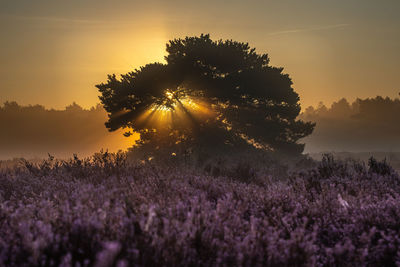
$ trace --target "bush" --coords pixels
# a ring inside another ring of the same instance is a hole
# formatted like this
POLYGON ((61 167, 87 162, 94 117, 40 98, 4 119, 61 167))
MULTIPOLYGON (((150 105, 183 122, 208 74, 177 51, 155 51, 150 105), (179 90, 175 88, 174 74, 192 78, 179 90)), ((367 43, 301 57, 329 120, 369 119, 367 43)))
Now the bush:
POLYGON ((369 170, 370 173, 374 173, 380 175, 390 175, 394 173, 394 169, 386 162, 386 158, 380 162, 375 159, 376 158, 371 157, 368 162, 369 170))

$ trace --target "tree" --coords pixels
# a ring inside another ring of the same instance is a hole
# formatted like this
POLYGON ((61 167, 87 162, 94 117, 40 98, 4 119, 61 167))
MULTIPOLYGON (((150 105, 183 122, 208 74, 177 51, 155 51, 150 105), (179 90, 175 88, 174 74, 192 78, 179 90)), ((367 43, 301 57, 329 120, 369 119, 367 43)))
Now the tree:
POLYGON ((166 64, 156 63, 149 64, 117 78, 116 75, 109 75, 107 82, 96 86, 101 94, 100 99, 109 116, 106 126, 111 132, 120 128, 132 129, 125 134, 130 135, 132 131, 140 133, 139 147, 181 152, 190 149, 211 148, 220 150, 231 147, 240 148, 254 147, 265 150, 272 150, 296 155, 303 151, 305 145, 297 143, 299 139, 311 134, 315 124, 296 119, 300 112, 299 95, 293 90, 291 78, 283 72, 283 68, 269 66, 268 54, 259 54, 247 44, 230 40, 211 41, 209 34, 196 37, 190 37, 168 41, 166 48, 166 64))

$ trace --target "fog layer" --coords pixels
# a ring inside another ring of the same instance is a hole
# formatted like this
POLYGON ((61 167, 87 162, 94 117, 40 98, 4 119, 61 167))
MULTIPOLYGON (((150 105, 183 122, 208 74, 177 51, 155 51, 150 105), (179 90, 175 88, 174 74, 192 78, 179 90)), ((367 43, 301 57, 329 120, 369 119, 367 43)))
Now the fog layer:
MULTIPOLYGON (((122 131, 109 133, 104 125, 108 115, 100 105, 87 110, 74 103, 63 110, 49 110, 40 105, 30 106, 22 106, 14 102, 6 102, 0 108, 0 159, 8 159, 18 157, 32 158, 37 157, 47 157, 48 153, 58 157, 69 157, 75 153, 81 156, 87 156, 102 149, 108 149, 112 151, 123 150, 133 145, 137 136, 127 138, 122 135, 122 131)), ((300 115, 301 119, 316 122, 316 127, 313 133, 301 141, 306 143, 305 153, 315 153, 332 151, 365 152, 381 151, 386 152, 400 152, 400 99, 383 98, 378 96, 374 98, 360 99, 350 103, 344 98, 327 107, 322 103, 317 107, 309 107, 300 115)))
POLYGON ((303 139, 306 144, 305 153, 312 153, 324 151, 348 151, 352 152, 375 151, 397 152, 400 151, 400 101, 398 98, 392 99, 387 97, 385 98, 379 96, 374 98, 358 99, 351 103, 344 98, 332 104, 329 108, 321 103, 317 108, 309 107, 301 114, 301 118, 310 121, 316 122, 316 127, 313 134, 303 139))
POLYGON ((58 157, 70 157, 74 152, 81 156, 85 156, 90 155, 103 148, 111 151, 115 151, 129 147, 134 141, 123 136, 121 131, 110 133, 104 126, 107 116, 103 108, 99 105, 88 110, 82 108, 75 103, 67 107, 63 110, 49 110, 44 107, 39 105, 31 106, 21 106, 14 102, 6 102, 0 109, 0 159, 7 159, 17 157, 25 157, 29 158, 40 157, 47 157, 47 152, 58 157))

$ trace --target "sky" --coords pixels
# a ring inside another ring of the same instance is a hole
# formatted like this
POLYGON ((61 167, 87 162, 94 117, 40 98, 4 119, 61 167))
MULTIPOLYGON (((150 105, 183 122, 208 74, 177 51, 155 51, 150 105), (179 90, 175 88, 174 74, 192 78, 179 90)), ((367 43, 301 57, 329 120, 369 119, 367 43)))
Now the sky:
POLYGON ((300 95, 302 107, 317 105, 321 101, 327 104, 346 96, 351 102, 357 97, 364 98, 378 95, 394 97, 399 95, 398 75, 400 65, 400 0, 308 0, 220 1, 216 0, 190 1, 180 1, 74 0, 65 1, 51 0, 0 0, 0 103, 11 99, 23 105, 40 104, 50 108, 63 108, 74 101, 87 108, 99 102, 96 85, 106 80, 108 74, 123 74, 150 62, 163 62, 166 42, 171 39, 210 33, 212 39, 231 39, 248 43, 260 53, 268 53, 273 66, 284 67, 284 71, 290 75, 294 83, 293 87, 300 95))

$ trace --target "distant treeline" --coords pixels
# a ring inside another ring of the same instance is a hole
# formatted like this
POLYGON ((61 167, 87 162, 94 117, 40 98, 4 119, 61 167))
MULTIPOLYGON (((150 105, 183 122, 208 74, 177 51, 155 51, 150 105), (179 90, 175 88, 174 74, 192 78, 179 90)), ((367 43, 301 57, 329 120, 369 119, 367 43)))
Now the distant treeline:
MULTIPOLYGON (((75 103, 62 110, 47 109, 42 105, 22 106, 14 102, 5 102, 0 108, 0 159, 6 159, 23 156, 28 158, 39 157, 46 157, 48 152, 58 157, 69 157, 74 153, 83 156, 88 156, 103 148, 114 151, 132 146, 136 137, 125 138, 122 131, 109 133, 103 124, 107 119, 107 115, 101 105, 88 109, 84 109, 75 103)), ((302 140, 306 144, 305 153, 315 153, 327 151, 343 151, 358 152, 369 151, 400 152, 400 99, 383 98, 379 96, 375 98, 359 99, 350 104, 345 98, 333 103, 329 108, 321 103, 317 108, 309 107, 299 116, 306 121, 312 121, 318 123, 312 135, 302 140)))
POLYGON ((317 108, 309 107, 300 115, 302 119, 313 121, 317 123, 314 133, 302 141, 306 143, 306 152, 335 151, 351 151, 355 152, 368 151, 377 151, 396 152, 400 151, 400 99, 396 98, 394 99, 378 96, 374 98, 358 99, 351 104, 344 98, 332 104, 330 109, 321 103, 317 108))
POLYGON ((130 140, 122 136, 121 132, 109 133, 103 124, 107 118, 106 113, 101 105, 88 109, 84 109, 75 103, 62 110, 47 109, 43 106, 39 105, 29 106, 21 106, 14 102, 7 102, 0 106, 0 158, 4 159, 23 156, 28 158, 37 157, 45 157, 49 153, 59 157, 69 157, 74 153, 84 156, 89 155, 103 148, 113 151, 127 147, 130 140))

